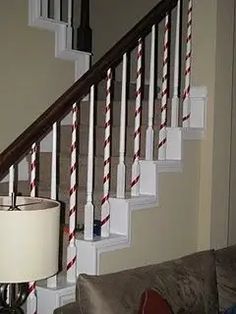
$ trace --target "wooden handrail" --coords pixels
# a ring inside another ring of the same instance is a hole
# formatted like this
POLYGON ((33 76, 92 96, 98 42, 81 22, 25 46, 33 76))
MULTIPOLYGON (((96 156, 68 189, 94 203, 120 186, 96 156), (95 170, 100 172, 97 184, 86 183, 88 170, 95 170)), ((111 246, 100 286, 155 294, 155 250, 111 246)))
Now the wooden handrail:
POLYGON ((53 123, 62 119, 69 113, 74 103, 79 101, 88 94, 91 86, 95 85, 103 79, 106 75, 108 68, 114 68, 121 60, 124 53, 132 50, 137 44, 140 37, 144 38, 151 30, 152 25, 157 24, 164 18, 166 14, 176 6, 178 0, 164 0, 159 3, 118 42, 76 82, 60 97, 11 144, 0 154, 0 179, 6 174, 10 166, 16 163, 27 154, 31 146, 35 142, 37 142, 47 135, 52 127, 53 123))

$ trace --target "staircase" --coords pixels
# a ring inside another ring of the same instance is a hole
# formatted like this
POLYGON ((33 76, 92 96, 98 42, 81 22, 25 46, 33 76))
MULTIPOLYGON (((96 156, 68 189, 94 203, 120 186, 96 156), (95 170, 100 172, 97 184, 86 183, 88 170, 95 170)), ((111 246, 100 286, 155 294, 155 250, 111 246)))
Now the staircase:
MULTIPOLYGON (((163 0, 151 11, 102 58, 87 71, 90 63, 90 54, 72 49, 72 34, 70 22, 58 21, 58 17, 53 19, 48 17, 46 1, 33 0, 29 2, 29 25, 41 27, 55 32, 55 56, 75 61, 75 78, 79 80, 67 91, 12 144, 0 156, 0 177, 4 178, 9 169, 9 183, 1 183, 0 190, 1 194, 9 194, 16 181, 15 175, 18 162, 26 156, 31 168, 28 181, 17 182, 17 191, 25 195, 33 194, 29 183, 36 183, 37 195, 57 199, 61 202, 64 209, 62 252, 62 270, 58 275, 43 282, 39 282, 37 286, 38 314, 51 314, 53 309, 74 300, 76 279, 79 273, 100 274, 100 253, 131 247, 132 212, 137 210, 155 208, 159 201, 159 190, 158 185, 160 173, 181 172, 183 167, 183 140, 188 139, 201 139, 204 134, 207 92, 204 87, 190 87, 191 59, 191 24, 192 0, 187 0, 188 11, 182 14, 183 0, 163 0), (129 57, 135 55, 135 75, 131 73, 130 77, 137 77, 133 83, 129 78, 129 57), (187 25, 187 47, 182 49, 182 25, 187 25), (148 64, 142 62, 145 42, 145 54, 149 53, 148 64), (170 43, 170 29, 175 31, 175 43, 170 43), (144 77, 148 74, 150 79, 144 85, 144 77), (157 64, 164 64, 161 68, 157 70, 157 64), (119 82, 116 77, 123 78, 119 82), (181 59, 186 59, 185 65, 181 59), (35 179, 36 171, 39 175, 35 179), (97 223, 96 229, 93 222, 97 223)), ((27 313, 34 313, 34 293, 29 296, 27 313)), ((54 6, 54 13, 58 12, 54 6)))

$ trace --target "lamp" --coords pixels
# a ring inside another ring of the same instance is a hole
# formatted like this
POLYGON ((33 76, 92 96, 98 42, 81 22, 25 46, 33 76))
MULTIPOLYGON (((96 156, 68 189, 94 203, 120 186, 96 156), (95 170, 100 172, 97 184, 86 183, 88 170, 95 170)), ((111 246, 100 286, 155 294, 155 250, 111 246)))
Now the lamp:
POLYGON ((17 197, 17 204, 16 204, 14 195, 11 197, 0 197, 0 302, 4 309, 0 309, 0 313, 23 313, 20 307, 27 297, 28 286, 27 282, 30 282, 50 277, 55 274, 58 270, 59 238, 60 203, 48 199, 27 197, 17 197))

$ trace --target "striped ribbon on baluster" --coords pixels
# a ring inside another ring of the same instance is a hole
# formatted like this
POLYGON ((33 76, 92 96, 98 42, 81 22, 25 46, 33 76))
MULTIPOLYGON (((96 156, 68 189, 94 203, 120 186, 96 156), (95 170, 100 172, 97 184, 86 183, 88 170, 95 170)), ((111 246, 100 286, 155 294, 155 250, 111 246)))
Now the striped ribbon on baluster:
POLYGON ((131 195, 136 196, 140 195, 139 194, 139 189, 140 169, 139 165, 140 151, 140 145, 141 123, 141 116, 142 94, 142 58, 143 52, 142 41, 140 38, 139 40, 137 58, 137 68, 136 89, 136 95, 135 116, 134 138, 134 152, 132 168, 131 189, 131 195))
MULTIPOLYGON (((36 181, 37 169, 37 145, 38 144, 34 143, 31 148, 31 154, 30 173, 30 196, 32 197, 36 197, 36 193, 37 185, 36 181)), ((27 301, 27 313, 32 314, 36 314, 37 312, 37 306, 36 287, 36 283, 34 282, 29 282, 29 286, 28 287, 29 291, 29 295, 27 301)))
POLYGON ((185 70, 185 86, 183 94, 183 127, 189 127, 190 125, 190 114, 191 116, 190 109, 190 90, 191 70, 191 64, 192 44, 192 0, 189 0, 188 5, 188 13, 187 30, 186 49, 185 70))
POLYGON ((169 55, 168 51, 169 47, 169 16, 167 13, 165 20, 164 41, 163 63, 163 69, 162 84, 161 105, 161 121, 159 133, 158 154, 158 159, 161 160, 165 160, 166 158, 166 143, 167 139, 166 136, 167 116, 167 112, 168 90, 168 59, 169 55))
POLYGON ((72 282, 76 282, 76 257, 75 234, 76 213, 77 197, 77 118, 78 114, 77 110, 78 110, 77 104, 74 104, 72 110, 72 128, 71 151, 71 157, 70 180, 70 188, 69 211, 69 244, 67 250, 67 281, 72 282))
POLYGON ((111 135, 111 129, 110 131, 111 123, 111 92, 112 74, 111 69, 108 69, 107 74, 106 97, 105 119, 105 123, 104 127, 105 129, 104 152, 104 165, 103 188, 103 194, 101 210, 101 235, 104 237, 108 237, 110 232, 110 208, 109 199, 110 179, 110 175, 111 157, 110 153, 111 135))

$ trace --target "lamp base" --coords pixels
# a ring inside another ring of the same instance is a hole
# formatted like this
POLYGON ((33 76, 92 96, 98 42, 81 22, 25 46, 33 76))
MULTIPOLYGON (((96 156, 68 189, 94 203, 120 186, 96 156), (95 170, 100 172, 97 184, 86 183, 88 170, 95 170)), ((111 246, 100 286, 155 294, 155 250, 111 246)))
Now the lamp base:
POLYGON ((0 314, 24 314, 24 311, 20 308, 0 308, 0 314))
POLYGON ((0 306, 2 306, 0 309, 0 314, 24 314, 24 312, 21 306, 25 301, 27 298, 29 290, 28 289, 28 283, 19 283, 15 284, 11 283, 6 283, 4 284, 0 284, 0 306))

